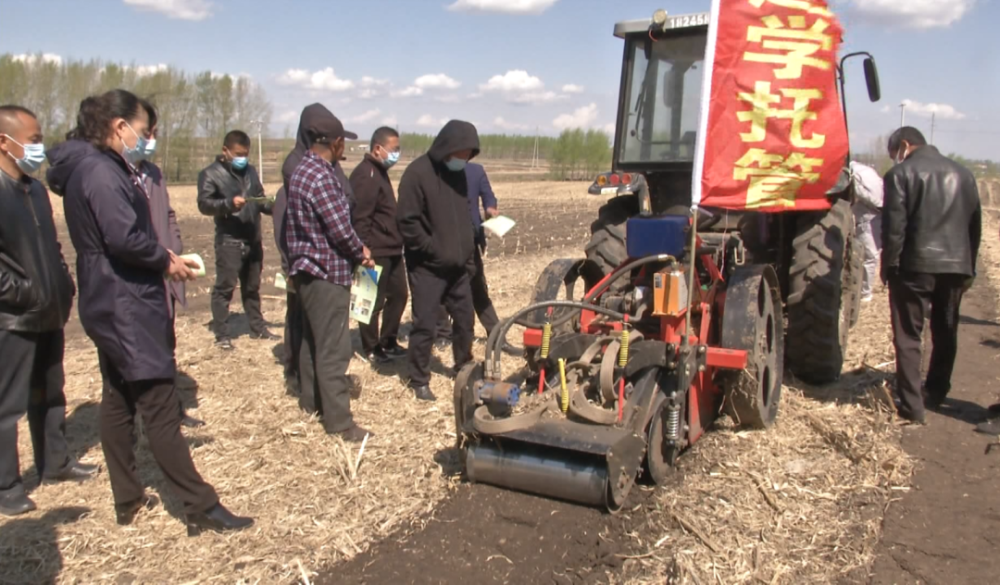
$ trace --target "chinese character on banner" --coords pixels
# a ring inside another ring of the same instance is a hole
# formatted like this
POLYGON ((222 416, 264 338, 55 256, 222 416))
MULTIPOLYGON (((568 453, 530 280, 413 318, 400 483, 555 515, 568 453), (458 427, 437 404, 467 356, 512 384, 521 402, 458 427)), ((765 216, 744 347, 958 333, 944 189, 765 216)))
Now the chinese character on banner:
POLYGON ((843 30, 825 0, 714 0, 709 36, 711 62, 707 66, 696 167, 694 205, 732 209, 753 209, 767 211, 813 210, 830 208, 826 194, 837 181, 848 154, 847 132, 836 86, 837 54, 843 30))

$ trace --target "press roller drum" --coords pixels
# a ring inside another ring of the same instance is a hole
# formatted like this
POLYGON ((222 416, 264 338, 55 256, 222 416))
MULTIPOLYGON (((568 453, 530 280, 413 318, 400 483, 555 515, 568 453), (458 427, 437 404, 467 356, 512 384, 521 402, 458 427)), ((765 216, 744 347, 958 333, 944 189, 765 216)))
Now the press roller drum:
POLYGON ((491 444, 482 443, 468 448, 466 456, 466 468, 469 480, 474 483, 479 482, 595 506, 605 504, 609 487, 606 465, 588 463, 581 460, 569 460, 538 452, 506 449, 502 450, 491 444))

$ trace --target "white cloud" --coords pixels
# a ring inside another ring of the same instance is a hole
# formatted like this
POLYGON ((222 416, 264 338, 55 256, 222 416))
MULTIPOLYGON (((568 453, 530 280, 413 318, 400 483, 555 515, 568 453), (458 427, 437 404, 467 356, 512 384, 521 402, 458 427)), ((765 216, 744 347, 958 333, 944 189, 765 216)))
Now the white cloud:
POLYGON ((566 96, 561 96, 551 91, 543 92, 531 92, 520 94, 513 93, 509 95, 507 99, 512 103, 519 104, 533 104, 548 103, 562 99, 566 96))
POLYGON ((394 92, 393 95, 395 97, 412 97, 419 96, 423 94, 423 89, 414 86, 410 86, 402 90, 394 92))
POLYGON ((369 122, 375 119, 381 114, 381 110, 376 108, 376 109, 369 110, 361 114, 348 118, 347 121, 353 123, 361 124, 369 122))
POLYGON ((278 115, 276 119, 277 122, 286 124, 297 121, 300 117, 300 112, 292 110, 288 110, 278 115))
POLYGON ((492 12, 512 14, 540 14, 554 5, 559 0, 457 0, 452 4, 448 6, 448 10, 453 11, 476 12, 492 12))
POLYGON ((312 73, 302 69, 289 69, 278 78, 278 84, 298 86, 306 89, 339 92, 350 90, 355 87, 354 81, 337 78, 333 68, 329 67, 312 73))
POLYGON ((418 118, 415 123, 419 126, 428 127, 440 127, 447 123, 448 119, 438 119, 428 114, 425 114, 418 118))
POLYGON ((416 87, 423 89, 439 88, 448 89, 455 89, 459 87, 461 83, 450 77, 442 73, 443 74, 429 74, 418 77, 413 84, 416 87))
POLYGON ((23 54, 13 55, 12 58, 15 61, 25 63, 29 65, 37 63, 40 57, 41 63, 61 65, 63 60, 61 56, 53 53, 42 53, 41 55, 33 54, 23 54))
POLYGON ((136 74, 140 77, 150 76, 159 73, 167 71, 168 67, 167 64, 161 63, 160 64, 139 66, 135 67, 136 74))
POLYGON ((585 88, 583 86, 572 84, 567 84, 562 87, 562 92, 568 94, 576 94, 583 93, 585 88))
POLYGON ((194 21, 200 21, 208 18, 212 15, 213 3, 208 0, 124 0, 124 4, 133 6, 141 10, 155 11, 164 14, 169 18, 194 21))
POLYGON ((925 104, 907 99, 901 103, 905 104, 905 112, 919 117, 929 118, 934 114, 937 119, 948 120, 960 120, 966 118, 965 114, 960 112, 951 105, 931 103, 925 104))
POLYGON ((568 114, 563 114, 554 119, 552 123, 555 128, 562 130, 588 127, 592 125, 598 116, 598 108, 595 102, 579 108, 573 112, 568 114))
POLYGON ((509 92, 514 91, 529 91, 541 89, 544 85, 538 77, 532 76, 523 70, 511 70, 503 75, 496 75, 490 78, 486 83, 479 86, 483 92, 491 91, 509 92))
POLYGON ((615 134, 616 128, 616 123, 609 123, 604 125, 601 129, 606 133, 613 139, 615 134))
POLYGON ((448 94, 440 96, 434 98, 435 101, 442 103, 447 103, 452 104, 461 102, 461 97, 455 94, 448 94))
POLYGON ((960 20, 972 9, 977 0, 849 0, 851 11, 861 18, 874 24, 923 29, 942 27, 947 27, 960 20))
POLYGON ((528 126, 524 124, 508 122, 503 117, 497 117, 493 122, 493 126, 499 129, 504 130, 527 130, 528 126))
POLYGON ((386 79, 379 79, 368 76, 362 76, 360 83, 361 87, 383 87, 389 85, 390 81, 386 79))
POLYGON ((385 126, 395 127, 398 123, 398 119, 395 115, 391 115, 382 119, 381 124, 385 126))

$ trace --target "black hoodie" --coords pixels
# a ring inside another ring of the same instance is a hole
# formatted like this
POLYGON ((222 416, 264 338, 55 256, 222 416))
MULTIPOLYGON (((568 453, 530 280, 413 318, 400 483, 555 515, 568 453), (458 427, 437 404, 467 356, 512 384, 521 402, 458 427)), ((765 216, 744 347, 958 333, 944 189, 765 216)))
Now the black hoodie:
POLYGON ((472 261, 475 252, 474 231, 468 208, 468 187, 465 171, 451 172, 443 162, 446 157, 459 151, 472 149, 474 158, 479 152, 479 138, 475 126, 468 122, 453 120, 447 123, 437 136, 428 153, 414 160, 404 172, 399 187, 397 219, 404 242, 408 264, 425 267, 438 272, 466 268, 472 261))

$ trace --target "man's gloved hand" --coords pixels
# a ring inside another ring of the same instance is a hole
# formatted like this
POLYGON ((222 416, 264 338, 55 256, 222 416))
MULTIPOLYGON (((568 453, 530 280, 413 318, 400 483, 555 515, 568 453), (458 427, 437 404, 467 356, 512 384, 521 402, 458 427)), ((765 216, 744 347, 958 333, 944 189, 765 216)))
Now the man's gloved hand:
POLYGON ((967 292, 971 289, 975 282, 976 278, 977 277, 974 276, 967 278, 964 282, 962 290, 963 290, 963 293, 967 292))

